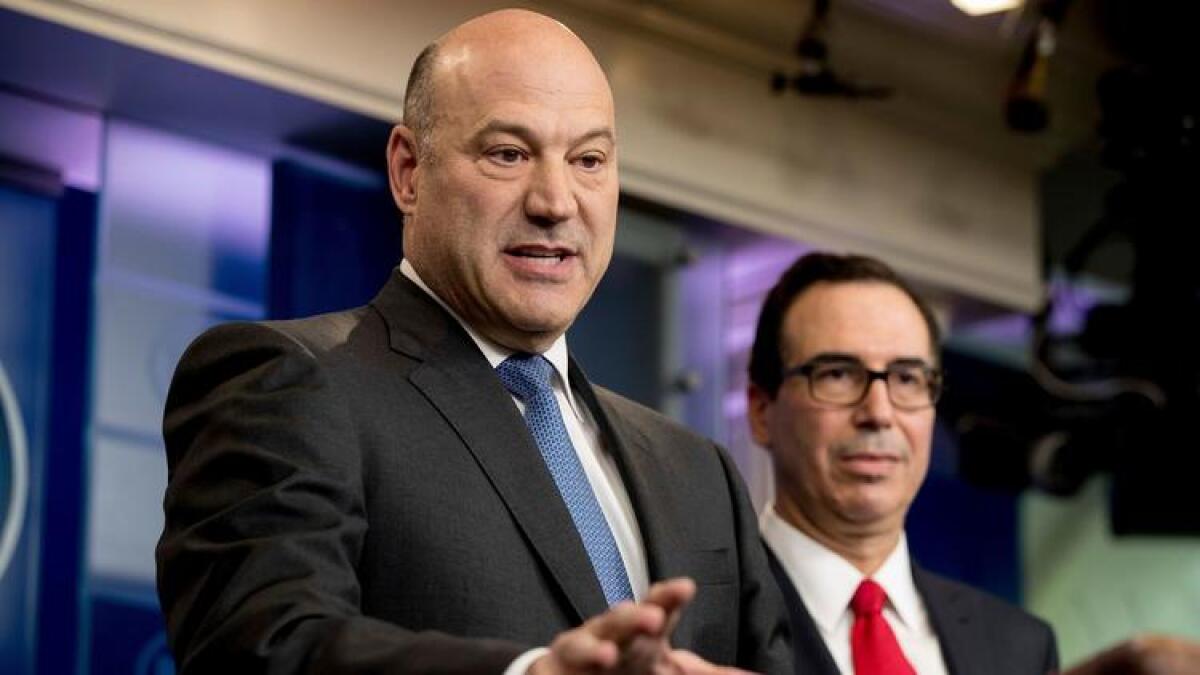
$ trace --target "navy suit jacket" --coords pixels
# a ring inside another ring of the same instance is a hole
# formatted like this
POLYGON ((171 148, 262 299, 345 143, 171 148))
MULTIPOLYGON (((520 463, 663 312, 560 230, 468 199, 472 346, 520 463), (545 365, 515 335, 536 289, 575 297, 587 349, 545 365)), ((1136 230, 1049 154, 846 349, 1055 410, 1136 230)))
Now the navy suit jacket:
MULTIPOLYGON (((914 581, 936 632, 949 675, 1045 675, 1058 672, 1057 648, 1053 632, 1046 623, 1014 606, 975 589, 924 570, 913 562, 912 568, 914 581)), ((783 593, 791 624, 796 675, 839 675, 839 671, 815 623, 785 570, 769 547, 765 547, 771 569, 783 593)))

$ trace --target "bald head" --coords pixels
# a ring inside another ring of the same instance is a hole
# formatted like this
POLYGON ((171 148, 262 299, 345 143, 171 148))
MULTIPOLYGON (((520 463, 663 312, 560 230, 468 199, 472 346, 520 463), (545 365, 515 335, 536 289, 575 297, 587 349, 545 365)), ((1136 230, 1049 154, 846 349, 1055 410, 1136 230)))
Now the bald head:
POLYGON ((579 88, 600 88, 611 101, 611 94, 606 77, 587 46, 562 23, 532 11, 517 9, 505 9, 482 15, 457 26, 427 46, 414 62, 406 89, 404 122, 413 132, 419 149, 428 159, 432 158, 433 138, 439 117, 445 112, 439 92, 454 84, 468 84, 481 78, 525 76, 529 66, 556 65, 545 74, 559 74, 559 84, 567 84, 566 79, 584 74, 584 79, 576 83, 579 88))
POLYGON ((491 39, 508 43, 530 39, 541 41, 561 38, 573 43, 586 51, 588 50, 573 32, 559 21, 539 13, 522 9, 504 9, 487 13, 471 19, 452 29, 436 41, 448 47, 456 43, 467 43, 491 39))

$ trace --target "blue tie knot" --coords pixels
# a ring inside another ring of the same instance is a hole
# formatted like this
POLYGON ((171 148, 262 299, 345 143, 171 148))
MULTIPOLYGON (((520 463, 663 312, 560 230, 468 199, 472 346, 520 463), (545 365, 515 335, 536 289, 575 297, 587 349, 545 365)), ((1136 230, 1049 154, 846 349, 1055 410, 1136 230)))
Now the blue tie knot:
POLYGON ((526 403, 538 395, 552 394, 551 381, 553 366, 546 358, 538 354, 516 353, 509 357, 497 367, 497 373, 506 389, 514 396, 526 403))

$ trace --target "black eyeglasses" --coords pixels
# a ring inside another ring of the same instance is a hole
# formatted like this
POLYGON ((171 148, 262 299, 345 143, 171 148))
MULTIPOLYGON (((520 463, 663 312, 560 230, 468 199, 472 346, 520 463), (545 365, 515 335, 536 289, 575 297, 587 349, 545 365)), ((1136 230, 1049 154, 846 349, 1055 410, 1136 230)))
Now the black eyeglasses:
POLYGON ((919 360, 900 360, 889 364, 885 370, 878 371, 869 369, 856 358, 824 355, 784 371, 783 377, 801 376, 808 379, 810 395, 817 401, 847 407, 858 405, 865 399, 871 385, 876 379, 884 381, 891 403, 898 409, 910 411, 923 409, 935 405, 942 391, 942 371, 919 360))

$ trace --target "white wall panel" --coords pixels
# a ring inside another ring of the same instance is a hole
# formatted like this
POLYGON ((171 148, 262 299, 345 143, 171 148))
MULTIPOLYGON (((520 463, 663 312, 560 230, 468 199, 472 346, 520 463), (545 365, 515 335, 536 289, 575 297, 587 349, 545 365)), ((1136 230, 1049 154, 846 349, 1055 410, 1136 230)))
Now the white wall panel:
POLYGON ((99 438, 93 443, 90 500, 88 511, 89 546, 88 555, 90 574, 104 578, 153 584, 155 579, 154 549, 163 526, 162 496, 166 486, 166 462, 164 453, 150 450, 139 443, 118 438, 99 438))

